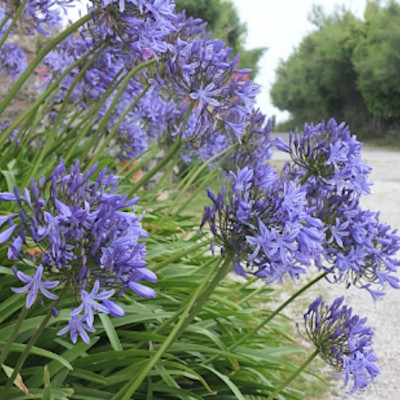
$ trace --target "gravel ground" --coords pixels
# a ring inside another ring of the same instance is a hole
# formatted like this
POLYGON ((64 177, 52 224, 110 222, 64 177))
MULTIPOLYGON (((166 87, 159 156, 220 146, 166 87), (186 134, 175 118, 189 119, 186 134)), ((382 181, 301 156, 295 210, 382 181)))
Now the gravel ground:
MULTIPOLYGON (((375 303, 366 291, 352 288, 344 291, 342 286, 336 285, 322 286, 329 289, 324 294, 325 301, 330 301, 339 296, 345 294, 347 304, 351 305, 355 313, 368 317, 368 323, 375 331, 374 349, 377 355, 382 373, 371 386, 364 391, 352 396, 349 395, 340 378, 332 389, 330 394, 325 394, 321 400, 351 399, 356 400, 400 400, 400 293, 389 288, 385 297, 379 301, 375 303)), ((374 184, 371 195, 365 197, 363 201, 364 207, 375 211, 381 210, 381 221, 395 227, 400 228, 400 152, 365 147, 363 151, 364 157, 372 168, 371 179, 374 184)), ((276 154, 273 159, 278 164, 285 160, 285 154, 276 154)), ((314 300, 318 293, 310 291, 310 301, 314 300)))
MULTIPOLYGON (((386 296, 381 300, 375 303, 366 292, 354 289, 356 290, 348 290, 347 299, 348 304, 352 304, 355 312, 368 317, 368 324, 373 327, 375 333, 374 348, 379 360, 382 373, 366 391, 350 397, 356 400, 400 400, 400 321, 400 292, 388 289, 386 296)), ((363 205, 368 209, 381 211, 381 220, 393 227, 400 228, 400 207, 399 203, 400 193, 400 152, 368 148, 364 148, 364 157, 372 168, 371 179, 374 183, 371 195, 364 198, 363 205)), ((338 386, 338 391, 336 395, 328 396, 326 400, 343 399, 350 398, 343 389, 338 386)))

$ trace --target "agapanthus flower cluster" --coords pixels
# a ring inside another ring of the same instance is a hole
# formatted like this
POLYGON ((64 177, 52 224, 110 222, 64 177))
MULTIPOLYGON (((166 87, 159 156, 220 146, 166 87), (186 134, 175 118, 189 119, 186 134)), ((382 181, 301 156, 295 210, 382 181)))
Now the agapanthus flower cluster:
POLYGON ((313 178, 318 180, 318 185, 335 191, 338 195, 346 191, 350 191, 355 195, 367 194, 370 190, 368 179, 370 168, 362 159, 361 149, 362 145, 350 132, 349 127, 343 122, 338 124, 333 118, 326 123, 322 122, 316 125, 312 124, 305 124, 303 133, 290 132, 288 146, 281 138, 276 139, 277 148, 289 154, 293 162, 298 169, 296 173, 301 177, 313 178))
POLYGON ((26 57, 23 51, 18 45, 14 44, 9 44, 5 43, 0 50, 0 73, 6 74, 10 79, 10 80, 14 80, 19 77, 26 68, 26 57))
POLYGON ((317 266, 330 272, 328 279, 336 281, 342 281, 368 290, 375 299, 382 294, 386 283, 395 288, 400 288, 399 279, 396 275, 400 262, 396 257, 400 247, 400 238, 393 229, 379 221, 379 213, 363 210, 360 204, 361 196, 369 193, 370 185, 368 178, 370 167, 362 161, 361 144, 350 133, 349 129, 344 123, 338 124, 332 119, 328 122, 315 125, 306 125, 303 134, 291 133, 289 145, 280 140, 277 145, 278 148, 289 153, 294 165, 286 165, 286 173, 293 179, 302 183, 307 193, 307 199, 316 216, 324 223, 326 238, 323 257, 315 260, 317 266))
POLYGON ((260 164, 258 170, 247 167, 238 170, 234 177, 232 188, 228 191, 225 189, 216 196, 209 189, 209 196, 214 205, 205 207, 202 225, 208 223, 217 243, 229 257, 232 257, 235 270, 238 274, 245 276, 249 273, 261 278, 268 283, 276 281, 281 282, 287 274, 293 279, 306 272, 306 267, 311 266, 311 260, 321 254, 324 235, 322 230, 323 224, 319 219, 312 216, 312 211, 308 207, 305 190, 294 183, 280 178, 279 174, 267 164, 260 164))
MULTIPOLYGON (((249 125, 247 128, 246 133, 242 138, 242 142, 229 160, 232 164, 230 169, 233 169, 234 165, 240 168, 244 168, 245 166, 249 166, 256 170, 263 167, 261 166, 272 157, 272 142, 271 138, 272 124, 272 120, 267 118, 259 109, 254 109, 249 116, 249 125)), ((229 165, 227 163, 226 169, 229 165)))
POLYGON ((363 210, 356 201, 347 203, 343 198, 337 199, 333 195, 333 199, 328 196, 326 197, 327 213, 331 203, 330 216, 320 214, 325 223, 327 240, 324 249, 324 260, 316 264, 322 269, 326 268, 326 261, 328 261, 329 279, 336 281, 343 281, 360 288, 367 289, 375 299, 384 294, 383 288, 388 284, 395 289, 400 289, 400 281, 397 274, 400 263, 398 256, 400 248, 400 236, 390 226, 379 221, 379 213, 363 210))
POLYGON ((316 347, 321 357, 338 372, 336 375, 343 375, 345 386, 352 380, 353 382, 352 393, 368 386, 376 376, 380 373, 376 364, 377 360, 376 356, 372 348, 373 330, 366 325, 367 318, 362 318, 352 313, 352 309, 343 304, 344 297, 337 298, 330 306, 326 305, 321 297, 320 297, 311 304, 307 312, 304 316, 307 335, 316 347))
MULTIPOLYGON (((123 67, 117 58, 113 57, 112 53, 105 51, 89 61, 91 64, 84 74, 75 85, 69 99, 70 102, 77 103, 81 109, 87 109, 89 101, 99 101, 120 69, 123 67)), ((83 33, 76 36, 70 36, 60 44, 45 57, 44 63, 50 74, 57 77, 78 60, 82 58, 95 48, 97 44, 90 35, 83 33)), ((59 89, 53 101, 58 102, 64 101, 65 97, 74 81, 80 71, 80 67, 76 67, 61 81, 59 89)))
POLYGON ((150 69, 137 74, 128 84, 116 105, 107 126, 108 131, 114 128, 120 117, 135 99, 147 92, 126 116, 114 136, 113 149, 119 148, 120 159, 127 160, 138 155, 147 148, 150 137, 157 137, 162 143, 167 135, 170 142, 181 136, 186 144, 184 157, 191 159, 194 155, 206 160, 240 140, 253 123, 252 108, 258 88, 247 78, 248 71, 237 71, 238 57, 232 59, 232 52, 222 41, 210 39, 205 33, 203 21, 186 18, 184 13, 174 14, 172 1, 135 1, 121 1, 93 2, 98 12, 94 13, 95 21, 84 26, 79 35, 69 37, 45 58, 46 67, 53 76, 58 76, 69 66, 100 46, 104 50, 95 58, 89 57, 90 67, 79 66, 64 78, 53 101, 57 103, 64 100, 69 88, 75 84, 69 100, 82 110, 82 117, 90 105, 101 100, 108 90, 109 95, 103 106, 96 114, 96 122, 103 117, 113 100, 118 86, 110 92, 110 85, 143 61, 163 54, 163 59, 157 65, 157 76, 154 80, 150 69), (143 41, 147 39, 142 30, 142 24, 148 24, 148 30, 152 26, 158 39, 149 40, 148 49, 143 41), (87 69, 78 83, 72 83, 83 67, 87 69), (132 19, 128 29, 123 22, 127 17, 132 19), (215 84, 212 97, 207 91, 215 84), (148 53, 150 48, 157 51, 152 54, 148 53), (159 36, 161 27, 166 27, 159 36), (110 23, 116 29, 109 29, 110 23), (157 40, 162 38, 163 46, 157 40))
MULTIPOLYGON (((63 18, 66 18, 68 9, 76 6, 81 1, 77 0, 28 0, 18 21, 18 25, 25 29, 26 33, 32 35, 38 33, 46 36, 56 30, 61 28, 63 24, 63 18)), ((5 4, 7 13, 12 17, 20 6, 22 2, 13 0, 5 0, 4 3, 5 4)))
MULTIPOLYGON (((222 170, 228 173, 238 167, 241 168, 248 166, 254 169, 262 168, 262 164, 271 158, 272 154, 273 141, 270 136, 272 127, 272 120, 266 120, 266 116, 259 110, 254 109, 249 116, 249 124, 246 129, 246 133, 242 136, 240 146, 237 142, 237 138, 224 129, 214 131, 211 136, 204 136, 195 142, 189 140, 186 144, 186 151, 184 155, 185 162, 191 162, 193 158, 198 157, 203 161, 206 161, 213 157, 217 156, 223 152, 224 159, 221 165, 222 170), (231 147, 231 151, 226 155, 224 151, 231 147)), ((189 119, 185 133, 185 137, 189 138, 196 135, 197 118, 195 114, 189 119)), ((217 157, 212 165, 219 161, 217 157)))
MULTIPOLYGON (((10 80, 15 80, 26 69, 27 65, 26 55, 23 51, 17 44, 13 43, 5 43, 0 49, 0 73, 6 74, 10 80)), ((9 27, 11 21, 7 21, 4 26, 0 31, 0 39, 2 39, 6 32, 9 27)), ((6 12, 4 8, 0 6, 0 23, 3 23, 6 16, 6 12)))
POLYGON ((146 268, 146 248, 140 239, 147 237, 147 233, 141 226, 140 219, 132 208, 138 198, 128 199, 126 195, 117 194, 118 178, 103 170, 94 178, 96 166, 84 173, 80 172, 79 161, 71 166, 68 171, 61 161, 48 178, 43 177, 38 182, 34 181, 21 194, 17 187, 13 193, 0 193, 0 200, 16 203, 19 212, 0 217, 0 223, 9 225, 0 235, 0 243, 10 242, 8 250, 8 258, 15 261, 14 273, 24 286, 13 290, 18 293, 27 293, 26 308, 31 307, 38 297, 43 300, 43 296, 52 299, 57 296, 52 290, 66 286, 72 295, 71 318, 66 328, 61 333, 69 330, 73 343, 80 335, 86 342, 90 341, 86 331, 92 332, 95 312, 106 313, 112 316, 124 316, 124 310, 110 298, 114 296, 118 297, 127 290, 131 290, 140 296, 150 298, 155 296, 154 290, 142 284, 142 281, 157 281, 156 275, 146 268))
POLYGON ((196 137, 212 137, 213 133, 223 129, 235 137, 239 142, 249 124, 249 116, 255 103, 255 97, 259 88, 249 80, 241 78, 250 72, 246 70, 238 70, 238 56, 233 57, 232 50, 226 46, 222 40, 210 39, 205 33, 187 40, 178 39, 171 46, 171 50, 166 56, 166 62, 160 67, 156 80, 165 95, 169 96, 177 101, 187 101, 194 104, 194 113, 196 117, 196 137))
POLYGON ((94 24, 90 25, 89 28, 94 36, 106 41, 112 45, 114 51, 123 54, 130 55, 143 60, 159 56, 167 51, 168 47, 167 37, 171 33, 175 31, 175 22, 176 18, 175 5, 174 0, 94 0, 93 2, 95 7, 99 12, 94 15, 94 24))

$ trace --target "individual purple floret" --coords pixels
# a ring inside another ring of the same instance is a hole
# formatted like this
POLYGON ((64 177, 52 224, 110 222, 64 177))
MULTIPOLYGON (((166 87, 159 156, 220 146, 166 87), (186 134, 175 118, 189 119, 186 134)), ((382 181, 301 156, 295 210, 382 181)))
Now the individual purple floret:
POLYGON ((263 279, 268 283, 276 281, 282 282, 287 273, 293 280, 306 271, 304 267, 310 266, 313 259, 322 253, 322 244, 324 237, 323 226, 320 220, 311 216, 308 208, 304 190, 293 183, 281 179, 276 171, 267 164, 260 164, 257 169, 246 167, 238 170, 234 176, 232 188, 228 193, 225 188, 216 196, 209 190, 209 196, 214 205, 205 207, 202 225, 208 224, 217 244, 221 246, 224 253, 233 258, 234 270, 241 275, 252 274, 263 279))
POLYGON ((90 338, 87 332, 94 333, 95 329, 87 324, 84 317, 78 317, 76 313, 72 312, 70 314, 70 319, 66 327, 65 327, 56 333, 60 336, 70 331, 70 336, 72 343, 76 344, 79 335, 85 343, 90 344, 90 338))
POLYGON ((307 335, 314 344, 322 358, 338 372, 334 375, 344 375, 346 385, 353 379, 353 385, 351 393, 366 388, 380 372, 376 364, 377 360, 374 352, 371 348, 372 344, 373 332, 371 328, 365 325, 367 319, 352 314, 352 309, 343 304, 344 297, 337 298, 330 306, 326 305, 321 297, 311 304, 308 311, 304 316, 307 335))
POLYGON ((39 291, 47 298, 55 300, 59 297, 48 291, 49 289, 53 289, 58 286, 59 282, 57 281, 42 281, 43 269, 43 265, 40 264, 36 270, 32 278, 20 271, 14 266, 13 269, 14 273, 19 280, 27 284, 20 288, 11 288, 16 293, 24 293, 28 292, 26 303, 26 308, 30 308, 36 300, 39 291))
POLYGON ((58 287, 67 287, 68 293, 72 293, 72 318, 70 322, 71 338, 76 341, 77 333, 86 340, 82 329, 92 332, 95 313, 105 313, 115 317, 124 315, 123 308, 110 299, 119 296, 126 291, 132 291, 143 297, 152 298, 156 296, 155 291, 142 283, 146 281, 157 282, 156 274, 146 269, 146 245, 140 241, 149 235, 143 230, 139 218, 131 208, 138 201, 116 193, 119 179, 103 170, 94 179, 96 165, 83 174, 80 170, 78 161, 67 170, 61 161, 48 178, 43 177, 37 182, 32 180, 29 189, 25 189, 22 194, 16 187, 13 193, 0 193, 0 201, 16 203, 19 210, 18 214, 12 214, 0 217, 0 223, 10 225, 0 232, 0 243, 10 242, 8 250, 8 258, 17 262, 20 268, 14 267, 15 275, 25 286, 12 289, 18 293, 27 293, 26 308, 31 307, 40 294, 53 300, 57 296, 48 290, 58 287))

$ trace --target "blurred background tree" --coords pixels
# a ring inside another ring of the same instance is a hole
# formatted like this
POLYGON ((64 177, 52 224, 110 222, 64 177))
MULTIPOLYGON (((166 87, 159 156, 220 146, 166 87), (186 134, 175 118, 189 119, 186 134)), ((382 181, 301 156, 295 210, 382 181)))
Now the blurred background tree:
POLYGON ((302 126, 306 121, 318 121, 332 116, 339 120, 344 120, 349 123, 353 131, 365 139, 373 137, 400 137, 400 4, 393 0, 387 1, 372 0, 367 3, 364 20, 358 18, 344 7, 338 8, 331 14, 326 14, 321 7, 315 6, 309 18, 317 29, 302 40, 299 46, 286 61, 282 61, 276 72, 276 79, 271 90, 271 95, 274 105, 280 109, 289 111, 292 117, 283 128, 291 128, 296 125, 302 126))
POLYGON ((240 53, 240 68, 249 68, 253 71, 250 76, 253 80, 258 71, 258 62, 267 48, 245 49, 245 40, 247 32, 246 24, 242 23, 233 3, 229 0, 176 0, 176 6, 179 11, 186 10, 187 16, 191 16, 196 18, 200 18, 207 22, 208 26, 208 30, 212 35, 212 37, 222 39, 226 42, 228 46, 232 48, 235 54, 240 53))
POLYGON ((377 119, 381 120, 385 127, 389 127, 399 123, 400 119, 400 5, 392 0, 384 7, 376 0, 368 4, 365 14, 364 34, 354 52, 353 61, 357 77, 357 85, 362 95, 369 112, 377 119))

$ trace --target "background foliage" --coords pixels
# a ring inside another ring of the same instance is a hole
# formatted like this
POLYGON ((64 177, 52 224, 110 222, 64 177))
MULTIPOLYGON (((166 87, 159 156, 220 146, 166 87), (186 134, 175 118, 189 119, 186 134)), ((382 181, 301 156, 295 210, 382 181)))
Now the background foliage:
POLYGON ((399 51, 400 35, 400 4, 393 0, 386 2, 373 0, 368 1, 363 21, 344 8, 338 8, 333 14, 327 15, 321 7, 314 7, 309 19, 317 29, 302 40, 299 46, 287 60, 282 62, 277 71, 276 79, 271 90, 271 94, 274 104, 282 110, 288 110, 293 118, 286 126, 300 125, 306 120, 318 120, 332 116, 339 120, 344 120, 352 126, 357 128, 357 134, 365 138, 399 137, 400 117, 400 80, 398 72, 400 65, 399 51))

